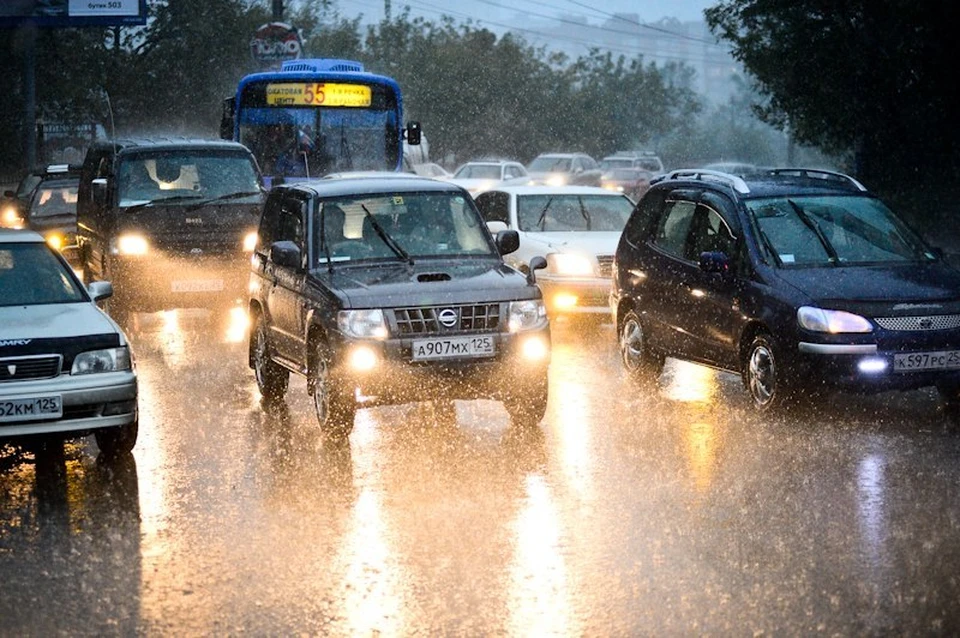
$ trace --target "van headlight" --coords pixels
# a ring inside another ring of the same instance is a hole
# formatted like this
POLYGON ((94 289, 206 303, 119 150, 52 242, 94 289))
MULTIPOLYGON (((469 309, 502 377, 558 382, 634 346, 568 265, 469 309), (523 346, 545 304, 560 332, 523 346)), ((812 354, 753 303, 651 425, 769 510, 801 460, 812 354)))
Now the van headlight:
POLYGON ((385 340, 388 336, 388 332, 382 309, 362 309, 360 310, 343 310, 338 312, 337 319, 338 328, 345 335, 356 338, 385 340))
POLYGON ((539 328, 545 325, 547 318, 546 309, 542 300, 538 299, 532 300, 514 301, 509 303, 508 318, 508 326, 509 332, 514 333, 539 328))
POLYGON ((141 256, 149 253, 149 242, 145 236, 137 234, 123 234, 116 239, 112 248, 114 254, 133 256, 141 256))
POLYGON ((258 231, 251 231, 244 236, 242 247, 244 252, 252 253, 255 249, 257 245, 258 239, 258 231))
POLYGON ((798 309, 797 314, 798 323, 803 328, 815 332, 836 334, 845 333, 869 333, 873 331, 873 326, 866 318, 849 312, 834 310, 828 310, 815 307, 803 306, 798 309))
POLYGON ((131 358, 129 348, 124 347, 82 352, 75 357, 71 370, 71 374, 76 375, 106 372, 122 371, 131 369, 131 358))
POLYGON ((547 255, 548 268, 559 275, 574 277, 578 277, 593 276, 595 272, 594 265, 592 261, 584 255, 569 253, 552 253, 547 255))

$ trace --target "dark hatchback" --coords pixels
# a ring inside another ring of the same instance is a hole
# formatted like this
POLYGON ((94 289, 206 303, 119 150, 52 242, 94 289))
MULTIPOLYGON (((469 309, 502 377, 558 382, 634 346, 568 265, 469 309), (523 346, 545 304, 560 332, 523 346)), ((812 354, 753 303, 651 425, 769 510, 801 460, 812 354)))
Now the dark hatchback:
POLYGON ((666 356, 689 360, 740 374, 757 408, 770 409, 826 389, 868 392, 936 387, 947 405, 956 409, 960 396, 960 273, 855 179, 837 173, 802 169, 773 169, 742 177, 704 170, 677 170, 657 181, 639 203, 626 226, 618 247, 611 304, 624 366, 640 380, 658 376, 666 356))
MULTIPOLYGON (((286 392, 290 372, 305 376, 322 431, 341 438, 351 432, 357 407, 418 401, 447 402, 454 399, 491 399, 502 401, 514 423, 522 427, 538 424, 546 411, 550 344, 549 325, 539 289, 531 279, 505 264, 501 255, 518 249, 518 233, 508 230, 491 237, 467 191, 455 185, 420 177, 377 174, 285 184, 271 190, 264 208, 250 281, 252 330, 248 359, 263 397, 278 401, 286 392)), ((546 266, 542 257, 532 268, 546 266)))

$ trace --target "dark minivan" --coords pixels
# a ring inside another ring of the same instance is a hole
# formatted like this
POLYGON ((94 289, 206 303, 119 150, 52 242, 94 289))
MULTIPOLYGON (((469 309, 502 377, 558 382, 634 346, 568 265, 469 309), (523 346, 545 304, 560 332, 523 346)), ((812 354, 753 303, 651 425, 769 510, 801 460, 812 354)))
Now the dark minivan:
POLYGON ((239 143, 217 140, 156 138, 99 142, 89 148, 82 169, 78 193, 77 237, 84 281, 111 280, 115 297, 109 302, 111 314, 241 302, 245 297, 249 261, 256 239, 256 229, 265 195, 258 165, 249 150, 239 143))
MULTIPOLYGON (((454 399, 490 399, 501 401, 517 426, 534 426, 543 418, 547 403, 550 330, 541 294, 533 280, 504 263, 502 255, 518 249, 517 231, 505 230, 492 237, 468 193, 458 185, 406 175, 361 175, 288 184, 272 188, 265 206, 250 281, 251 335, 249 357, 262 396, 277 401, 286 393, 290 372, 305 376, 322 431, 340 439, 351 433, 357 407, 423 401, 450 406, 454 399)), ((530 263, 533 270, 547 265, 541 256, 530 263)))
POLYGON ((960 401, 960 273, 857 180, 838 173, 807 169, 770 169, 742 176, 694 169, 674 171, 655 183, 639 203, 624 230, 615 257, 615 279, 611 302, 623 364, 636 377, 649 379, 658 376, 666 357, 676 357, 739 373, 757 408, 765 411, 830 388, 867 392, 935 387, 953 412, 960 401))

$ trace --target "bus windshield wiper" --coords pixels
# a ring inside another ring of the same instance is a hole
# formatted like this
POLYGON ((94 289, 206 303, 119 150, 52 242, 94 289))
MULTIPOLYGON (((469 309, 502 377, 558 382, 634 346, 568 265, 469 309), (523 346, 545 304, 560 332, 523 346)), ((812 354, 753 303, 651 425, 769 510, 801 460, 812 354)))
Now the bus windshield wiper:
POLYGON ((230 193, 206 199, 191 205, 187 208, 193 210, 209 204, 224 201, 243 198, 261 194, 261 191, 244 191, 238 192, 230 193))
POLYGON ((412 258, 380 224, 372 213, 368 209, 365 205, 360 204, 370 222, 374 230, 387 247, 391 249, 399 258, 411 265, 415 263, 412 258))
POLYGON ((804 209, 791 199, 787 199, 787 201, 804 224, 812 230, 825 250, 828 255, 829 261, 835 265, 839 265, 839 257, 836 251, 827 238, 820 227, 816 222, 804 209))

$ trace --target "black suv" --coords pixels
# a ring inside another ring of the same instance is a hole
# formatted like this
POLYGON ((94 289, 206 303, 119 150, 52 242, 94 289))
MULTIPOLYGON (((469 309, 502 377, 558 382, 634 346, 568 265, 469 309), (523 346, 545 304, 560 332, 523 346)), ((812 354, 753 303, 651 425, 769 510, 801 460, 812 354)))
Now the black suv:
MULTIPOLYGON (((540 292, 534 282, 504 263, 501 255, 518 249, 517 231, 502 231, 492 238, 467 192, 454 184, 405 175, 378 175, 316 180, 279 186, 271 190, 264 208, 250 282, 252 330, 248 357, 261 393, 267 401, 281 398, 287 389, 290 371, 306 376, 322 431, 340 439, 351 432, 357 407, 417 401, 488 398, 502 400, 514 423, 523 428, 540 422, 546 409, 551 334, 540 292)), ((533 268, 546 266, 542 258, 533 268)))
POLYGON ((765 411, 817 391, 835 388, 866 392, 936 386, 948 406, 957 407, 960 387, 960 273, 855 179, 837 173, 803 169, 769 169, 744 177, 695 169, 674 171, 655 183, 636 207, 623 232, 615 257, 615 280, 611 303, 624 367, 640 379, 656 379, 667 355, 739 373, 757 408, 765 411))
POLYGON ((154 138, 97 142, 88 149, 82 169, 77 201, 77 235, 84 281, 111 280, 115 297, 109 302, 111 314, 227 303, 245 300, 249 260, 256 241, 256 229, 265 196, 258 167, 250 151, 239 143, 216 140, 154 138))

